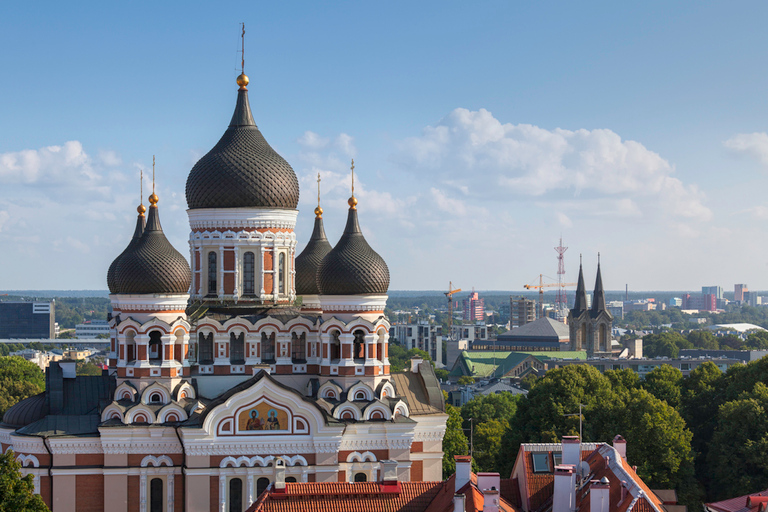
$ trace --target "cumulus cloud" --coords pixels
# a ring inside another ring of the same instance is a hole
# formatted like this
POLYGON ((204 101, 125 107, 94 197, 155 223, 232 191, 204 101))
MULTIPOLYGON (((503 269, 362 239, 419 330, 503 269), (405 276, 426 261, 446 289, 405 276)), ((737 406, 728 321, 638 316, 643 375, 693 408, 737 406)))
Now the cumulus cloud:
POLYGON ((673 176, 674 168, 668 161, 638 142, 622 140, 619 135, 609 129, 549 130, 527 124, 515 125, 501 122, 485 109, 474 111, 457 108, 434 126, 425 127, 421 136, 402 141, 398 160, 407 167, 434 171, 431 175, 462 192, 477 196, 487 196, 503 199, 511 195, 534 197, 566 192, 574 196, 603 197, 620 196, 655 199, 659 206, 673 215, 708 220, 712 212, 703 204, 704 194, 695 186, 687 185, 673 176))
POLYGON ((768 166, 768 134, 764 132, 757 132, 748 134, 737 134, 723 142, 724 146, 731 151, 736 154, 742 155, 755 160, 764 166, 768 166))
POLYGON ((35 150, 25 150, 0 154, 0 180, 5 183, 25 183, 29 184, 38 183, 52 183, 71 182, 78 179, 84 178, 88 179, 93 178, 93 172, 91 168, 89 158, 79 141, 70 141, 60 146, 51 146, 35 150))

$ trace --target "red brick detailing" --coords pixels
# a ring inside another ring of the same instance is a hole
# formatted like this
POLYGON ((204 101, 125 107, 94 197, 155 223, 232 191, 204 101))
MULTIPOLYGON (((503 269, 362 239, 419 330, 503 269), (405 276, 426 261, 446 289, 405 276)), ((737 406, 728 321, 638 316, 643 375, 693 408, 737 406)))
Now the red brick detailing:
POLYGON ((346 359, 351 358, 352 356, 351 351, 352 353, 352 346, 346 343, 341 345, 341 358, 346 359))
POLYGON ((376 375, 377 373, 377 367, 371 366, 366 366, 365 369, 365 375, 370 376, 376 375))
POLYGON ((423 460, 418 460, 416 461, 412 461, 410 473, 410 481, 423 481, 423 460))
POLYGON ((131 467, 131 466, 138 467, 140 466, 141 462, 148 454, 128 454, 128 466, 131 467))
POLYGON ((140 477, 137 475, 129 475, 128 478, 127 492, 128 500, 128 512, 139 512, 140 508, 140 477))
POLYGON ((234 254, 235 256, 234 250, 229 248, 225 248, 223 255, 223 271, 235 271, 235 259, 234 254))
POLYGON ((410 452, 411 450, 411 453, 419 452, 423 452, 424 451, 423 446, 423 442, 412 442, 410 452))
POLYGON ((147 346, 145 345, 137 345, 138 351, 138 355, 137 359, 140 360, 147 360, 147 346))
POLYGON ((316 364, 311 364, 313 365, 307 365, 307 373, 312 375, 321 373, 320 372, 320 366, 316 364))
POLYGON ((228 366, 216 365, 213 367, 214 373, 214 375, 229 375, 230 371, 230 367, 228 366))
POLYGON ((264 251, 263 269, 266 270, 274 270, 273 262, 274 258, 273 251, 269 250, 264 251))
POLYGON ((76 454, 76 466, 92 466, 97 465, 101 466, 104 462, 103 454, 76 454))
POLYGON ((330 367, 326 366, 322 366, 320 370, 320 375, 325 376, 330 376, 330 367))
POLYGON ((353 367, 339 367, 339 375, 342 376, 350 376, 355 374, 355 368, 353 367))
MULTIPOLYGON (((285 233, 292 233, 294 229, 284 228, 259 228, 236 226, 231 226, 226 228, 226 231, 233 231, 237 232, 241 231, 250 232, 257 232, 262 233, 269 232, 276 233, 280 232, 285 233)), ((196 228, 191 231, 196 232, 200 232, 211 231, 207 228, 196 228)))
POLYGON ((219 509, 219 480, 218 476, 210 476, 209 499, 209 510, 214 511, 219 509))
POLYGON ((275 370, 276 368, 276 374, 285 375, 291 374, 293 369, 292 365, 276 365, 275 370))
POLYGON ((76 475, 76 482, 77 491, 76 496, 76 508, 78 512, 100 512, 105 510, 104 503, 104 475, 76 475))
POLYGON ((316 474, 314 473, 310 473, 307 478, 308 482, 316 482, 316 474))
POLYGON ((346 482, 346 472, 342 470, 340 470, 337 475, 337 481, 340 482, 346 482))
MULTIPOLYGON (((52 508, 51 497, 51 491, 50 478, 47 476, 40 476, 40 494, 43 500, 50 510, 52 508)), ((43 465, 41 460, 41 466, 43 465)))
POLYGON ((210 467, 219 467, 221 462, 226 456, 221 456, 211 455, 209 461, 210 459, 210 467))
POLYGON ((234 274, 228 273, 229 274, 224 274, 223 278, 224 288, 224 294, 233 294, 235 286, 235 278, 234 274))
POLYGON ((174 479, 174 512, 184 512, 183 505, 185 501, 182 497, 184 496, 185 490, 184 484, 186 480, 182 477, 176 476, 174 479))

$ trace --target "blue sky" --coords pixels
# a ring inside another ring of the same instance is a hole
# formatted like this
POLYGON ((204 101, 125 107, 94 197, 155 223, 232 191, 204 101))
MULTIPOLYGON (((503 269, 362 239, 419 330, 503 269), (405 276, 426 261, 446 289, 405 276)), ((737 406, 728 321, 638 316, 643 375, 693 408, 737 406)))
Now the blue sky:
POLYGON ((207 2, 34 4, 19 2, 2 6, 0 23, 0 217, 0 289, 104 289, 106 269, 130 238, 138 191, 138 168, 151 169, 152 154, 157 155, 161 218, 170 240, 186 255, 188 230, 183 189, 188 170, 223 134, 234 106, 239 65, 239 22, 246 22, 246 70, 254 116, 266 138, 295 168, 302 187, 298 233, 301 248, 311 230, 315 174, 323 174, 323 202, 329 239, 340 237, 348 194, 348 160, 354 156, 359 180, 360 219, 369 242, 389 262, 393 289, 443 289, 450 280, 466 289, 520 289, 541 274, 555 276, 558 237, 570 248, 566 254, 567 280, 575 282, 579 252, 584 254, 587 280, 593 280, 597 251, 602 253, 604 281, 608 289, 697 289, 702 285, 746 283, 753 289, 766 289, 768 142, 766 3, 760 2, 207 2))

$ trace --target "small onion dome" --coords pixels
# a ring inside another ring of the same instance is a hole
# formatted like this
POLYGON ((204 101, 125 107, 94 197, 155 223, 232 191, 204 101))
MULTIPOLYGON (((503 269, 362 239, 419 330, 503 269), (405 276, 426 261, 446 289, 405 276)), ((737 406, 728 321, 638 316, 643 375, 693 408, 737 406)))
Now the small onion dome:
POLYGON ((330 252, 332 248, 325 235, 322 216, 322 210, 319 206, 315 211, 316 215, 313 232, 305 248, 295 259, 296 279, 296 295, 316 295, 320 293, 317 284, 316 278, 319 266, 325 256, 330 252))
POLYGON ((15 404, 6 411, 2 418, 2 424, 15 428, 19 428, 28 425, 45 417, 49 411, 46 402, 45 392, 39 394, 25 399, 15 404))
POLYGON ((188 292, 191 281, 191 271, 187 260, 172 246, 163 233, 160 223, 157 205, 157 196, 149 198, 152 203, 150 207, 148 219, 142 235, 138 242, 132 247, 128 248, 122 257, 116 272, 114 293, 125 294, 184 294, 188 292))
POLYGON ((146 207, 144 205, 140 205, 138 209, 139 213, 136 224, 135 230, 132 238, 125 250, 113 261, 108 270, 107 277, 107 281, 108 287, 111 293, 117 293, 115 278, 117 270, 124 255, 134 247, 138 242, 143 232, 145 224, 145 220, 144 211, 146 211, 146 207))
POLYGON ((343 235, 335 246, 321 262, 317 275, 317 283, 320 294, 327 295, 342 295, 383 294, 387 292, 390 279, 388 267, 382 257, 370 247, 360 230, 356 208, 350 207, 347 222, 343 235))
POLYGON ((228 128, 215 147, 197 162, 187 178, 186 189, 187 204, 190 209, 214 208, 265 208, 296 209, 299 198, 299 184, 295 173, 291 167, 266 141, 254 121, 249 104, 247 88, 241 83, 247 84, 247 78, 238 77, 239 88, 236 108, 228 128))

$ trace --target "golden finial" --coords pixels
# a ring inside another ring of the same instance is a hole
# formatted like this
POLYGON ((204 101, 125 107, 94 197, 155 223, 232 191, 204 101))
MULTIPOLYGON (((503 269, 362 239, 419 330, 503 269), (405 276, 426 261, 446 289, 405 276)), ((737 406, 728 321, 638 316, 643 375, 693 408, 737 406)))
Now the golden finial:
POLYGON ((351 196, 348 202, 350 209, 355 210, 358 202, 354 195, 354 171, 355 167, 354 162, 354 158, 351 161, 351 171, 352 175, 351 190, 351 196))
POLYGON ((244 38, 245 32, 244 23, 241 23, 242 28, 241 39, 241 74, 237 78, 237 83, 240 87, 241 90, 247 90, 247 86, 249 82, 249 78, 244 73, 244 38))
POLYGON ((137 208, 137 212, 138 212, 140 216, 144 216, 145 211, 146 213, 146 208, 143 204, 143 170, 140 170, 140 204, 137 208))
POLYGON ((314 211, 316 218, 321 218, 322 216, 323 210, 320 205, 320 184, 321 178, 320 173, 318 173, 317 178, 318 200, 318 204, 314 211))
POLYGON ((149 196, 149 201, 151 205, 152 206, 156 206, 157 202, 158 204, 159 199, 155 192, 155 157, 153 154, 153 179, 152 188, 153 190, 152 195, 149 196))

